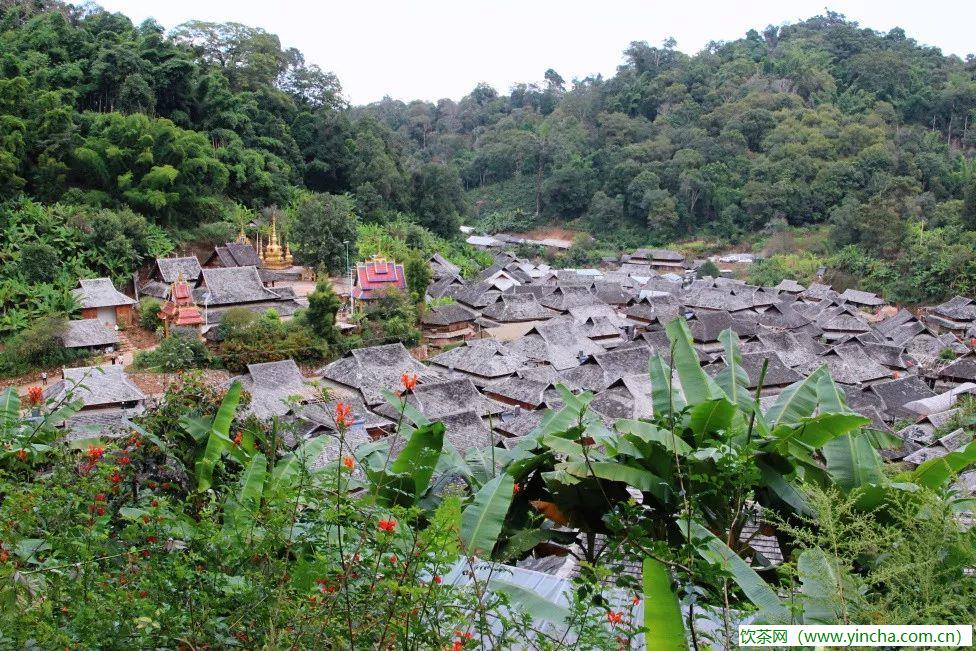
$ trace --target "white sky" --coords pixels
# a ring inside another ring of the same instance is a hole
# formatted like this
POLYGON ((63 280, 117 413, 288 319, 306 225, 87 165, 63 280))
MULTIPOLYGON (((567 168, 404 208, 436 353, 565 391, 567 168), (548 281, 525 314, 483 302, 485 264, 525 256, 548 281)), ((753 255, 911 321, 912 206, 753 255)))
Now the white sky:
MULTIPOLYGON (((622 61, 622 52, 633 40, 645 40, 654 45, 673 35, 682 51, 695 53, 711 40, 734 40, 750 29, 807 18, 825 12, 824 0, 711 0, 707 1, 655 0, 358 0, 303 2, 295 0, 100 0, 105 9, 125 13, 137 24, 149 16, 157 19, 167 30, 187 20, 234 22, 260 27, 280 36, 283 47, 296 47, 304 53, 307 61, 338 74, 347 100, 360 105, 388 96, 403 100, 460 98, 483 80, 504 93, 516 82, 541 81, 545 69, 552 67, 568 81, 598 73, 610 76, 622 61)), ((976 0, 835 0, 829 8, 881 32, 898 25, 917 41, 964 57, 975 50, 976 0)))

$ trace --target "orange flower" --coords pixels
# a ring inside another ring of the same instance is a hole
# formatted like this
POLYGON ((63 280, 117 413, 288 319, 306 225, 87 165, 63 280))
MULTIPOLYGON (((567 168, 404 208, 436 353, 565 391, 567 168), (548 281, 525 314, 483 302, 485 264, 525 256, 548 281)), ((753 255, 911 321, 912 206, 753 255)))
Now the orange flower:
POLYGON ((239 432, 234 436, 233 441, 234 445, 239 446, 241 445, 242 441, 242 434, 243 433, 239 432))
POLYGON ((342 463, 347 469, 352 470, 355 466, 355 459, 351 456, 344 456, 342 463))
POLYGON ((92 461, 96 461, 102 457, 104 453, 104 448, 97 446, 90 446, 87 451, 88 458, 92 461))
POLYGON ((393 532, 396 527, 396 521, 393 519, 380 519, 378 522, 378 527, 381 531, 388 532, 393 532))
POLYGON ((21 461, 26 461, 28 457, 28 453, 25 449, 21 449, 16 452, 16 457, 21 461))
POLYGON ((394 554, 389 557, 389 559, 390 563, 395 565, 398 561, 398 557, 394 554))
POLYGON ((521 490, 521 487, 519 483, 515 483, 513 486, 513 495, 517 495, 521 490))
POLYGON ((340 402, 338 402, 335 407, 335 419, 336 423, 340 428, 349 427, 352 423, 352 409, 350 405, 340 402))
POLYGON ((409 374, 404 373, 401 377, 401 381, 404 387, 407 392, 413 391, 417 385, 418 377, 416 373, 407 375, 409 374))
POLYGON ((615 625, 621 623, 623 619, 623 613, 613 612, 615 611, 609 611, 607 614, 607 618, 611 625, 615 625))
POLYGON ((632 604, 635 606, 639 605, 640 601, 640 599, 638 595, 634 595, 632 599, 632 604))
POLYGON ((28 389, 28 397, 30 404, 35 406, 41 404, 43 400, 43 391, 42 387, 38 386, 33 386, 28 389))

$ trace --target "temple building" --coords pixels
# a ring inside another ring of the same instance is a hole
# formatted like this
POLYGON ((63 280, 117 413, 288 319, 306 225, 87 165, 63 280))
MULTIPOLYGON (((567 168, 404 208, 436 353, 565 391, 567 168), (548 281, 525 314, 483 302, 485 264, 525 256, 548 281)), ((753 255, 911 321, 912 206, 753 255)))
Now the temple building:
POLYGON ((162 320, 164 329, 164 336, 169 336, 173 328, 193 328, 199 330, 205 323, 203 315, 195 303, 190 285, 181 274, 173 283, 169 292, 169 298, 161 308, 158 316, 162 320))
POLYGON ((371 300, 379 297, 389 288, 394 288, 402 291, 406 291, 406 280, 403 266, 393 261, 388 261, 378 256, 366 262, 357 263, 355 283, 351 293, 355 300, 371 300))
POLYGON ((202 267, 209 269, 218 268, 247 267, 252 266, 257 268, 262 282, 267 286, 274 287, 277 282, 306 280, 311 279, 311 273, 303 266, 295 265, 289 244, 278 232, 276 215, 272 215, 270 236, 263 241, 259 232, 254 243, 247 237, 242 228, 236 240, 216 247, 202 267))

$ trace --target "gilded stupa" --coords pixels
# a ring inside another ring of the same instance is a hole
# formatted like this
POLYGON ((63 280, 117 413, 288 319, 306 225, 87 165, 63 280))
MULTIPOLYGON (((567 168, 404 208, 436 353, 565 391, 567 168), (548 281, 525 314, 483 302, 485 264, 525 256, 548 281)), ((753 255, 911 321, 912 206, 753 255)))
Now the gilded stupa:
POLYGON ((271 230, 268 243, 262 247, 259 240, 258 247, 258 251, 261 262, 261 267, 267 269, 282 270, 291 268, 293 264, 293 259, 287 241, 284 247, 280 246, 276 224, 276 215, 272 215, 271 222, 271 230))

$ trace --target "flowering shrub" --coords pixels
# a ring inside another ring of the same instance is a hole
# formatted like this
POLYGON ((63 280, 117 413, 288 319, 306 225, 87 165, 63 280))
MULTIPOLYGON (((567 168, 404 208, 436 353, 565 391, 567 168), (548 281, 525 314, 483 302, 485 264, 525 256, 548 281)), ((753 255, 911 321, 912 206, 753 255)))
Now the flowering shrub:
MULTIPOLYGON (((532 635, 539 638, 538 648, 560 648, 563 643, 545 633, 526 611, 476 577, 461 536, 462 497, 447 494, 432 508, 385 497, 384 481, 398 477, 395 460, 377 485, 363 484, 357 474, 369 466, 341 443, 337 460, 312 470, 323 447, 313 438, 289 453, 280 449, 284 425, 261 426, 235 415, 235 407, 246 397, 233 387, 225 397, 207 390, 195 376, 185 376, 126 438, 74 446, 51 446, 43 460, 29 459, 0 474, 0 597, 6 605, 0 613, 0 645, 19 647, 30 641, 41 648, 122 646, 127 647, 423 648, 454 649, 510 646, 532 635)), ((613 630, 596 610, 575 620, 593 647, 614 648, 613 630)), ((341 402, 334 411, 341 442, 351 422, 351 409, 341 402)), ((38 427, 51 439, 57 431, 46 421, 38 427)), ((580 601, 579 614, 589 608, 580 601)))

